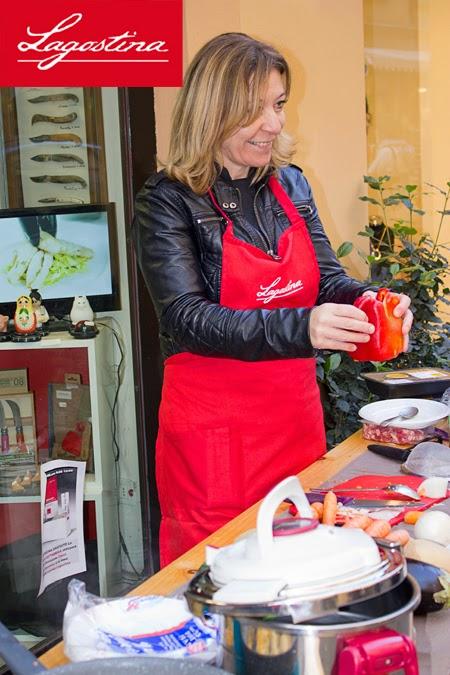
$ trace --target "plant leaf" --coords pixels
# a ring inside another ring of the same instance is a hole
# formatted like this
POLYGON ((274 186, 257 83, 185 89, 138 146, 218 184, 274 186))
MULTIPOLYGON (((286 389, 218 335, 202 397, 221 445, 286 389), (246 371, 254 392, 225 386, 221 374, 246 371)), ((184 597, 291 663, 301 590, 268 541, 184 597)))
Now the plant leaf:
POLYGON ((327 374, 337 369, 341 363, 341 355, 338 353, 332 353, 327 359, 325 363, 325 371, 327 374))
POLYGON ((346 256, 350 254, 353 249, 353 243, 348 241, 341 243, 336 252, 336 255, 338 259, 346 256))
POLYGON ((358 198, 362 201, 369 202, 375 205, 381 206, 381 203, 375 199, 371 197, 366 196, 362 196, 358 198))

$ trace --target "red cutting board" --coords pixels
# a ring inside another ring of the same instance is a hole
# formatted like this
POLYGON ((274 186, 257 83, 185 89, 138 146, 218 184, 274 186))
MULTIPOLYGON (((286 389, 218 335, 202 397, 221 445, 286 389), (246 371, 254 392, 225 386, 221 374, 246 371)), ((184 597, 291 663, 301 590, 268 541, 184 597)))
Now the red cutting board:
MULTIPOLYGON (((418 486, 423 482, 424 477, 405 475, 360 475, 335 485, 329 488, 339 497, 339 488, 354 488, 354 491, 341 493, 347 497, 352 497, 356 499, 371 499, 375 500, 379 499, 383 500, 388 499, 403 499, 402 495, 394 494, 381 489, 378 491, 365 491, 364 488, 372 488, 385 486, 389 484, 401 483, 409 486, 417 490, 418 486)), ((440 499, 421 497, 422 506, 418 506, 408 505, 404 510, 425 510, 438 503, 446 498, 438 498, 440 499)), ((390 520, 391 524, 395 524, 403 520, 403 512, 390 520)), ((450 497, 450 489, 447 493, 447 497, 450 497)), ((411 501, 406 497, 404 497, 405 501, 411 501)))

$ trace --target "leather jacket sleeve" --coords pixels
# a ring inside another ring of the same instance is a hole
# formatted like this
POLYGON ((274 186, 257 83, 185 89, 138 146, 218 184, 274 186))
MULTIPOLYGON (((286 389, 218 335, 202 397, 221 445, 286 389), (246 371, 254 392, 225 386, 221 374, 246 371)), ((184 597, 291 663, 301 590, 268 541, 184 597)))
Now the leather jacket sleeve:
POLYGON ((331 246, 320 219, 311 189, 307 180, 299 169, 295 166, 299 190, 308 197, 308 201, 311 211, 306 220, 315 251, 320 271, 320 282, 319 293, 316 304, 318 305, 330 302, 334 303, 351 304, 366 290, 375 288, 369 284, 358 281, 347 275, 337 258, 331 246))
POLYGON ((133 233, 138 261, 159 318, 162 344, 171 344, 172 352, 185 351, 208 356, 223 356, 249 361, 313 356, 314 352, 308 334, 310 309, 271 309, 232 310, 207 299, 206 289, 189 215, 181 197, 174 185, 167 187, 167 181, 153 186, 147 184, 137 197, 133 233))

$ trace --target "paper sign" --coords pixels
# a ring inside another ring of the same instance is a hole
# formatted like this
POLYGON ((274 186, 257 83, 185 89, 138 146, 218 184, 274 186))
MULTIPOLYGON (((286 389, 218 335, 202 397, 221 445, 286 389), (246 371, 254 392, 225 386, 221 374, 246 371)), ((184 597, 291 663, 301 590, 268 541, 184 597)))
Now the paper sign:
POLYGON ((86 462, 54 460, 41 465, 41 524, 42 542, 41 565, 41 582, 38 595, 41 595, 50 584, 63 578, 86 571, 86 562, 84 542, 83 511, 83 494, 86 462))

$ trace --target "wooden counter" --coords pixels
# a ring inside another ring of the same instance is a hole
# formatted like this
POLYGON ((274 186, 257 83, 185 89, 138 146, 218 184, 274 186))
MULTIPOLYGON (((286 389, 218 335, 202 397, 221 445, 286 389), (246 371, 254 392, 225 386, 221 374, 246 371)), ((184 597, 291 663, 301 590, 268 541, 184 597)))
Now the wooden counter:
MULTIPOLYGON (((187 582, 204 561, 204 552, 205 544, 210 544, 216 546, 223 546, 229 544, 240 534, 255 527, 256 522, 257 504, 255 504, 173 562, 135 588, 129 595, 146 595, 150 594, 165 595, 169 594, 187 582)), ((366 451, 367 443, 362 437, 361 431, 358 431, 299 474, 303 487, 306 491, 330 479, 351 462, 366 451)), ((40 657, 40 661, 48 668, 53 668, 68 662, 63 650, 62 642, 40 657)))

